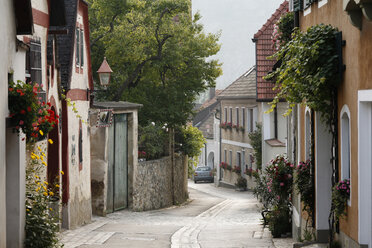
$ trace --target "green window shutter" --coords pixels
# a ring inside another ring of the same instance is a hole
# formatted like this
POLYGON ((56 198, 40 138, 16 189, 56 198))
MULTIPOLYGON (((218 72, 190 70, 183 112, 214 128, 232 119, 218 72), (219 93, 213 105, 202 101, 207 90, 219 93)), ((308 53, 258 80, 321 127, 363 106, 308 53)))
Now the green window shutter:
MULTIPOLYGON (((295 11, 299 11, 303 10, 303 0, 293 0, 293 10, 295 11)), ((308 0, 304 0, 306 1, 308 0)))
POLYGON ((76 45, 75 43, 76 47, 76 66, 79 66, 80 58, 80 33, 78 28, 76 28, 76 45))
POLYGON ((84 30, 80 29, 80 53, 81 51, 80 65, 83 66, 84 64, 84 40, 83 31, 84 30))

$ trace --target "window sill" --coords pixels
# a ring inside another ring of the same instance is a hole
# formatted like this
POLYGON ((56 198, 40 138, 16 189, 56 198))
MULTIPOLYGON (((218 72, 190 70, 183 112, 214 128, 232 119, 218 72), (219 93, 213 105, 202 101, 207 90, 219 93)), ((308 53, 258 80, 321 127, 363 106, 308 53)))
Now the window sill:
POLYGON ((272 147, 285 147, 286 145, 282 142, 277 139, 269 139, 264 141, 266 142, 266 143, 272 147))

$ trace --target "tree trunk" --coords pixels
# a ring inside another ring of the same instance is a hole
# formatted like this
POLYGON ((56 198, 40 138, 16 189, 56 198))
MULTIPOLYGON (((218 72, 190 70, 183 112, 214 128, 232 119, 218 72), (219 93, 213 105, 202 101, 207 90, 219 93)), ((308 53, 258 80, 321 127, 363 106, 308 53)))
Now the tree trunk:
POLYGON ((175 192, 174 173, 175 162, 174 151, 175 147, 174 146, 174 128, 169 128, 169 152, 171 163, 171 177, 172 203, 174 206, 175 202, 175 192))

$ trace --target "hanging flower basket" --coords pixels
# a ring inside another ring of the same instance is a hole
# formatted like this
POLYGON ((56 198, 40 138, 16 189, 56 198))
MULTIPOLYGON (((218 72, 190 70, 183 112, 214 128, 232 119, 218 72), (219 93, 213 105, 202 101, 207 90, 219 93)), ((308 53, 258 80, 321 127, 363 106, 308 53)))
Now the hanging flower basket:
POLYGON ((20 132, 21 130, 25 133, 28 144, 29 143, 35 142, 46 136, 58 123, 59 116, 52 110, 50 109, 51 105, 48 101, 47 103, 41 101, 38 97, 38 93, 41 91, 41 87, 36 83, 32 83, 28 84, 21 81, 16 82, 18 83, 9 82, 8 95, 8 101, 10 121, 16 132, 20 132))

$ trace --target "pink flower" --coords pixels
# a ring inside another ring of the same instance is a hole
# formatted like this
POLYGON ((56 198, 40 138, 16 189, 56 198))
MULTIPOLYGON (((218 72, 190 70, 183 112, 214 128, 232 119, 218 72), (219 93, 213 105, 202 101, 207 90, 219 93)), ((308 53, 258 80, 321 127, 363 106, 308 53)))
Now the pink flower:
POLYGON ((287 174, 287 176, 289 179, 293 177, 292 176, 291 174, 287 174))
POLYGON ((19 122, 19 125, 23 125, 24 123, 23 119, 22 121, 21 119, 19 122))
POLYGON ((284 186, 284 183, 282 182, 281 181, 280 186, 284 186))

